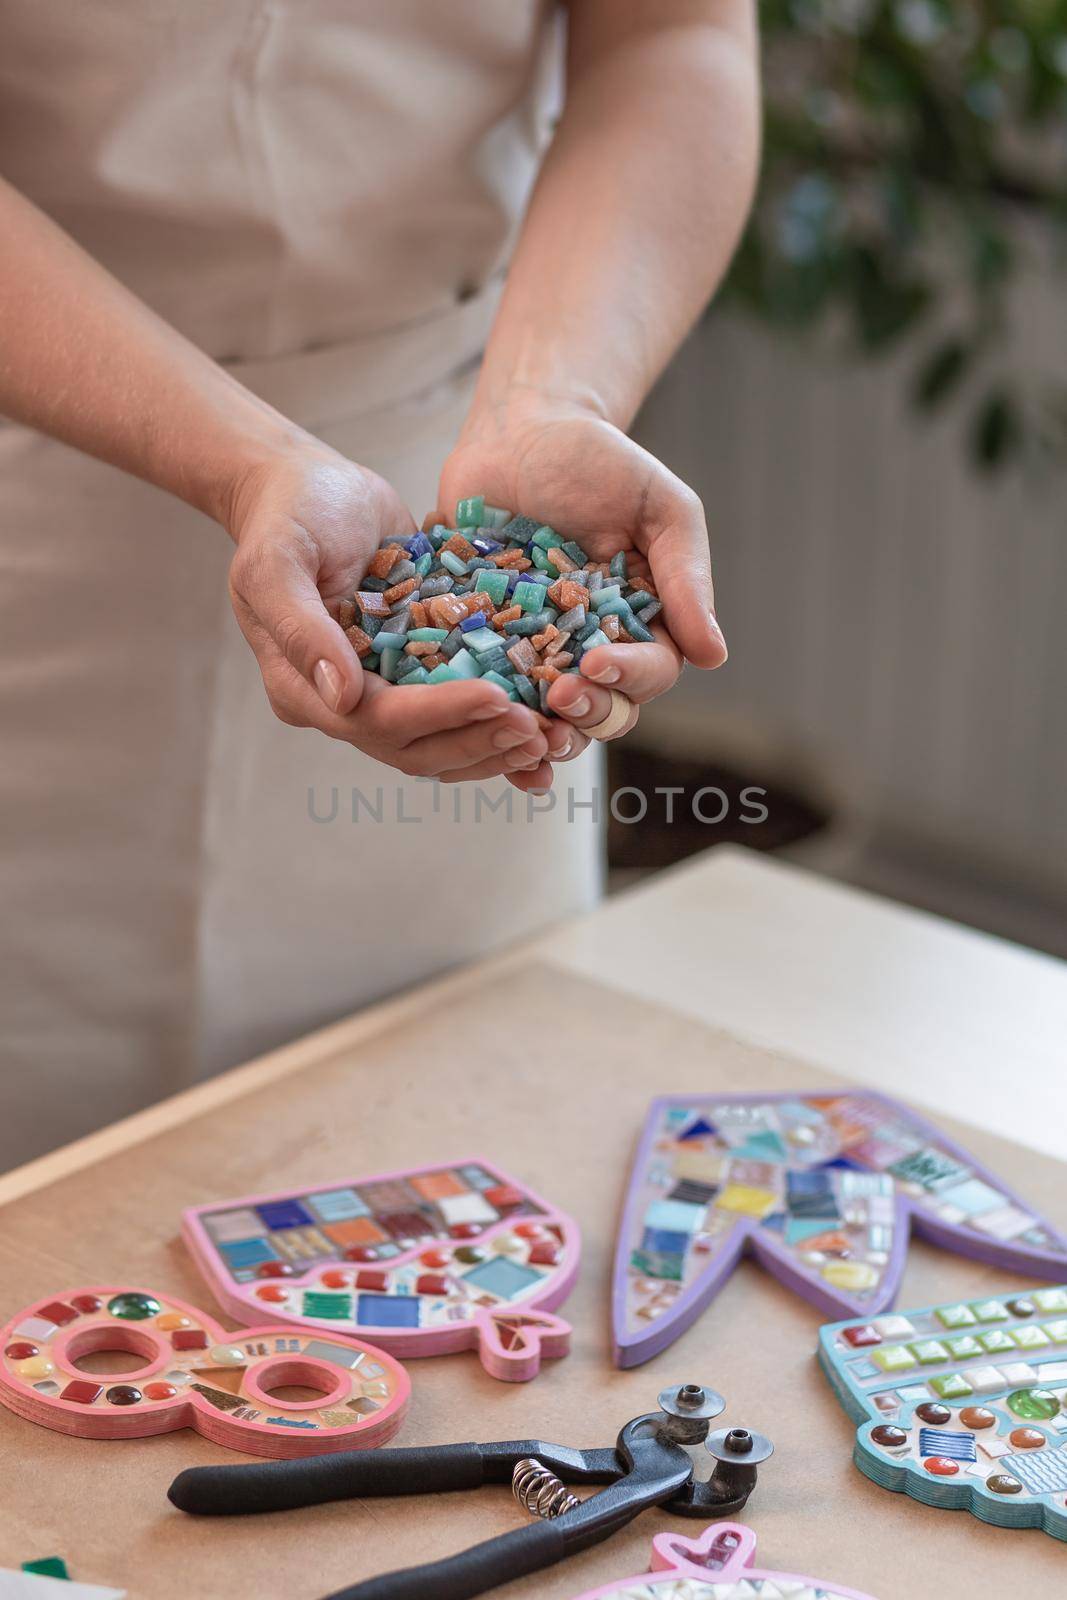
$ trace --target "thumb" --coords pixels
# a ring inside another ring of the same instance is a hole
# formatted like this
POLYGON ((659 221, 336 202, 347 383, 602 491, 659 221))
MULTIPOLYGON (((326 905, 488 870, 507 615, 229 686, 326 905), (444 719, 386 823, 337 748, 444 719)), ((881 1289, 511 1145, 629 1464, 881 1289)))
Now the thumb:
POLYGON ((236 598, 250 610, 294 669, 312 686, 325 706, 334 714, 348 715, 361 700, 364 674, 355 650, 339 624, 330 616, 312 576, 294 552, 272 546, 257 550, 238 550, 234 560, 231 579, 236 598))
POLYGON ((686 491, 671 497, 666 513, 649 543, 648 558, 664 609, 663 617, 676 644, 689 662, 704 669, 721 666, 727 658, 727 646, 715 614, 708 532, 700 499, 686 491))

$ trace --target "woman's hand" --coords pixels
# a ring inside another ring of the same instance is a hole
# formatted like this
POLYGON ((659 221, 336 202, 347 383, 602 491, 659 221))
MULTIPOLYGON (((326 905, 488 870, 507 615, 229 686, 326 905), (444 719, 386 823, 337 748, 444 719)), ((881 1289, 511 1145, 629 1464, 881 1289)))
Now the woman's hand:
MULTIPOLYGON (((715 617, 707 531, 702 505, 695 493, 616 427, 580 405, 530 395, 472 414, 444 469, 439 494, 439 515, 451 517, 458 499, 483 492, 488 502, 539 519, 581 544, 593 560, 607 560, 621 548, 627 552, 631 572, 651 572, 664 608, 653 626, 656 644, 600 646, 583 655, 578 673, 566 673, 550 688, 549 705, 578 729, 593 727, 610 713, 610 687, 633 701, 632 716, 620 733, 628 732, 637 720, 639 706, 670 689, 687 661, 704 668, 718 668, 727 658, 726 644, 715 617)), ((571 757, 588 741, 575 734, 565 757, 550 749, 550 760, 571 757)))
POLYGON ((362 670, 359 659, 336 618, 341 599, 352 596, 383 537, 416 531, 410 514, 388 483, 313 440, 250 470, 232 496, 227 523, 237 546, 230 572, 230 594, 238 622, 259 663, 268 698, 276 715, 289 725, 313 728, 350 744, 409 775, 433 776, 447 782, 521 772, 532 786, 545 774, 544 759, 548 746, 541 719, 526 707, 511 703, 501 688, 477 680, 402 689, 362 670))

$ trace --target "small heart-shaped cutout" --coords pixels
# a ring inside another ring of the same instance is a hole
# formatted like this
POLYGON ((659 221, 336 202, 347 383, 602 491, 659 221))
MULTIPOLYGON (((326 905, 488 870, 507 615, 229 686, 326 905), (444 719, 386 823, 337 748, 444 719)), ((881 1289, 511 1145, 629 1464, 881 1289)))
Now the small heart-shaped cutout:
POLYGON ((527 1382, 538 1374, 543 1359, 559 1359, 569 1352, 572 1329, 569 1324, 551 1313, 539 1311, 514 1312, 501 1310, 483 1312, 478 1319, 480 1331, 479 1354, 486 1371, 501 1381, 527 1382))
POLYGON ((661 1534, 654 1539, 652 1566, 655 1571, 676 1571, 691 1576, 705 1576, 710 1573, 722 1575, 739 1575, 751 1562, 755 1549, 755 1535, 744 1525, 732 1523, 711 1524, 698 1538, 689 1538, 673 1533, 661 1534))

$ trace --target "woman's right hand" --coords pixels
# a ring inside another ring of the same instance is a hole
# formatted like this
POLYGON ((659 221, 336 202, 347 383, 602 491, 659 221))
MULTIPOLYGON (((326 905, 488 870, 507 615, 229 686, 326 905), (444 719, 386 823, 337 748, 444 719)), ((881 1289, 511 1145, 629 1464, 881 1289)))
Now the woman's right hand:
POLYGON ((551 783, 549 740, 553 732, 531 709, 512 703, 499 687, 477 680, 400 688, 362 670, 359 658, 336 619, 340 601, 355 592, 377 547, 386 536, 416 531, 410 514, 388 482, 314 441, 307 441, 247 471, 230 497, 228 527, 237 547, 230 569, 230 595, 239 626, 256 656, 271 707, 283 723, 311 728, 348 743, 406 774, 450 782, 508 775, 525 790, 551 783))

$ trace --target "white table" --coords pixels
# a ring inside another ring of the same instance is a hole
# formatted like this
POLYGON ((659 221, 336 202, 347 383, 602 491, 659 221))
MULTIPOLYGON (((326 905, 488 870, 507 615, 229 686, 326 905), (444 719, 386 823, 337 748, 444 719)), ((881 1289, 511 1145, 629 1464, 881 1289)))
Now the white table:
POLYGON ((783 1050, 1057 1157, 1067 1160, 1067 963, 827 880, 741 848, 722 847, 680 866, 541 941, 541 955, 766 1046, 783 1050))
POLYGON ((567 968, 714 1025, 753 1043, 777 1049, 1067 1160, 1067 963, 831 882, 770 857, 721 846, 513 949, 375 1007, 0 1176, 0 1205, 301 1068, 327 1048, 371 1036, 390 1019, 407 1017, 435 993, 445 997, 483 984, 489 974, 530 956, 567 968))

